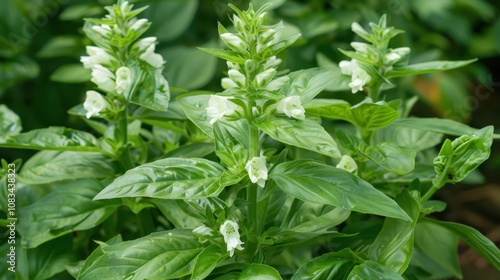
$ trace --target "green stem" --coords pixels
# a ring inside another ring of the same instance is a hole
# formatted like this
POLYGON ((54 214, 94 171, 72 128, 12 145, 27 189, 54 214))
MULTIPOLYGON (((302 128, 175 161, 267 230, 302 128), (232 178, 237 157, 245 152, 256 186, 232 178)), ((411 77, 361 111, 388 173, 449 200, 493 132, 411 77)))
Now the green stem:
POLYGON ((421 204, 422 204, 432 197, 436 191, 443 187, 446 184, 445 177, 448 173, 448 165, 446 165, 446 166, 441 174, 441 176, 432 182, 433 184, 432 186, 425 194, 421 199, 421 204))
POLYGON ((149 209, 143 209, 143 210, 139 212, 136 216, 138 226, 141 236, 145 236, 153 232, 154 230, 154 223, 150 213, 149 209))
MULTIPOLYGON (((254 183, 250 183, 247 188, 247 198, 248 206, 247 210, 248 218, 248 227, 253 229, 255 237, 259 235, 257 222, 258 223, 257 190, 258 185, 254 183)), ((247 119, 249 123, 249 142, 248 161, 255 157, 259 156, 259 132, 258 128, 253 125, 252 109, 255 103, 256 102, 250 96, 247 103, 247 119)), ((249 239, 247 246, 247 249, 251 257, 253 257, 257 248, 257 244, 249 239)))
POLYGON ((128 110, 126 107, 121 113, 119 121, 120 139, 119 143, 121 147, 121 162, 126 171, 134 167, 134 164, 130 156, 130 153, 128 143, 128 119, 127 121, 128 114, 128 110))
POLYGON ((379 97, 380 89, 380 88, 382 84, 381 80, 375 82, 369 87, 368 88, 368 96, 374 101, 372 102, 377 102, 379 97))

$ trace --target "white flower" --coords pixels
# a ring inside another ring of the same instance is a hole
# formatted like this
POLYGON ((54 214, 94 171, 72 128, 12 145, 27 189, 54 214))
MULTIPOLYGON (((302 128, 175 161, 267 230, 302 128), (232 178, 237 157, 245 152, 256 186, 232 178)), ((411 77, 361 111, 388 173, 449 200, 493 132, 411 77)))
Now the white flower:
POLYGON ((96 25, 92 26, 92 29, 95 31, 100 35, 105 38, 109 38, 111 36, 112 32, 111 27, 108 25, 103 24, 101 25, 96 25))
POLYGON ((265 87, 274 76, 276 74, 276 70, 274 68, 270 68, 256 75, 255 79, 257 84, 257 87, 265 87))
POLYGON ((365 71, 361 68, 359 67, 355 69, 354 70, 351 77, 351 83, 348 83, 352 90, 352 93, 355 93, 359 91, 362 91, 365 84, 369 82, 371 80, 371 76, 365 71))
POLYGON ((275 91, 281 88, 289 81, 289 77, 288 76, 285 76, 278 78, 271 81, 265 88, 266 90, 271 91, 269 92, 275 91))
POLYGON ((277 109, 278 113, 283 113, 292 118, 292 117, 300 120, 304 120, 305 118, 305 110, 302 106, 301 104, 301 100, 299 96, 291 96, 283 98, 279 101, 277 105, 277 109))
POLYGON ((366 54, 368 51, 368 47, 369 45, 365 43, 357 42, 351 42, 351 46, 358 52, 364 54, 366 54))
POLYGON ((247 47, 245 42, 238 36, 234 34, 230 33, 224 33, 220 35, 220 37, 224 43, 232 49, 238 51, 245 51, 247 47))
POLYGON ((137 32, 141 29, 147 28, 148 19, 140 19, 138 20, 129 22, 130 26, 130 30, 131 29, 137 32))
POLYGON ((244 87, 246 82, 246 78, 242 73, 237 70, 236 70, 233 69, 228 71, 228 75, 230 79, 236 83, 239 87, 244 87))
POLYGON ((113 73, 109 70, 101 65, 95 65, 92 67, 92 71, 91 76, 92 76, 91 81, 94 83, 101 89, 108 92, 112 92, 114 91, 116 86, 115 83, 115 77, 113 73))
POLYGON ((134 52, 141 53, 141 54, 147 50, 150 46, 155 44, 157 39, 156 37, 147 37, 137 41, 133 44, 131 48, 131 52, 134 52))
POLYGON ((227 77, 221 79, 221 84, 222 88, 226 89, 238 87, 238 85, 231 79, 227 77))
POLYGON ((348 61, 341 61, 339 64, 340 69, 342 74, 347 75, 351 75, 351 83, 349 83, 349 87, 351 87, 353 93, 363 90, 364 85, 371 80, 371 76, 359 66, 355 59, 348 61))
POLYGON ((87 112, 85 117, 89 118, 92 116, 98 116, 101 111, 108 107, 108 103, 103 96, 99 93, 91 90, 86 92, 86 99, 83 105, 84 108, 87 112))
POLYGON ((149 64, 155 68, 159 68, 162 67, 165 62, 162 56, 154 52, 155 50, 155 46, 156 45, 152 44, 138 57, 149 64))
POLYGON ((264 188, 265 186, 265 181, 267 180, 268 176, 268 171, 266 165, 266 160, 264 156, 259 156, 261 157, 254 157, 249 161, 247 163, 245 167, 248 173, 250 179, 252 183, 257 183, 260 187, 264 188))
POLYGON ((352 173, 356 173, 358 167, 356 163, 352 157, 348 155, 343 155, 341 158, 340 162, 336 165, 337 168, 345 170, 352 173))
POLYGON ((94 46, 88 46, 87 45, 86 50, 89 55, 90 56, 82 56, 80 60, 83 64, 84 68, 91 69, 94 65, 99 64, 111 64, 118 61, 111 55, 107 53, 104 49, 94 46))
POLYGON ((212 236, 212 229, 204 225, 194 228, 192 232, 199 235, 204 236, 212 236))
POLYGON ((242 244, 244 244, 240 239, 240 235, 238 231, 239 227, 237 223, 231 220, 226 220, 220 227, 219 231, 223 235, 224 241, 227 245, 227 250, 231 258, 234 254, 234 249, 243 250, 242 244))
POLYGON ((132 81, 132 75, 130 69, 127 67, 123 66, 119 68, 118 68, 115 74, 116 76, 116 84, 115 89, 116 93, 121 94, 127 94, 130 89, 130 88, 132 81))
POLYGON ((385 59, 385 64, 393 64, 401 59, 401 56, 398 54, 394 52, 389 52, 391 53, 386 54, 385 59))
POLYGON ((228 100, 228 98, 222 96, 212 95, 209 100, 209 107, 205 109, 207 110, 207 114, 211 117, 210 124, 213 124, 224 116, 233 114, 237 108, 235 104, 228 100))

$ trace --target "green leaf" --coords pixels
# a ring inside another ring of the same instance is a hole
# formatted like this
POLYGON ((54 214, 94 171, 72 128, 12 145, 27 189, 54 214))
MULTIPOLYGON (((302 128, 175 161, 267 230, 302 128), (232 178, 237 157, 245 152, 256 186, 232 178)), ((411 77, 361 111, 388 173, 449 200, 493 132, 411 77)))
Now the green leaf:
POLYGON ((425 219, 418 222, 415 229, 415 240, 414 254, 410 264, 422 269, 432 275, 433 279, 437 279, 462 278, 460 268, 457 251, 458 247, 458 239, 455 234, 440 225, 438 225, 429 220, 425 219))
POLYGON ((404 278, 389 268, 378 263, 371 261, 366 261, 366 262, 357 266, 353 268, 351 272, 347 278, 349 280, 360 280, 373 279, 396 280, 404 280, 404 278))
POLYGON ((372 161, 389 171, 398 174, 406 174, 412 171, 415 167, 415 163, 416 151, 411 148, 402 146, 398 146, 391 142, 384 142, 376 145, 376 146, 368 148, 368 153, 365 151, 360 151, 360 153, 372 161))
POLYGON ((148 35, 155 36, 161 41, 169 41, 178 37, 184 33, 192 22, 196 14, 198 4, 198 0, 186 0, 182 1, 150 1, 146 4, 150 7, 144 11, 141 16, 148 18, 153 23, 146 34, 148 35))
POLYGON ((41 151, 26 161, 18 177, 19 181, 29 185, 46 184, 58 181, 73 179, 88 178, 109 178, 113 177, 117 168, 113 162, 108 158, 100 153, 88 152, 56 151, 41 151))
POLYGON ((86 132, 71 129, 62 127, 50 127, 48 128, 31 130, 31 131, 4 138, 0 138, 0 147, 11 148, 31 149, 38 150, 54 150, 77 151, 99 151, 99 149, 96 145, 96 140, 94 136, 86 132))
POLYGON ((347 277, 351 271, 355 266, 364 262, 365 261, 350 249, 346 248, 338 252, 329 253, 310 260, 301 266, 292 277, 291 280, 328 280, 347 279, 347 277))
POLYGON ((5 105, 1 104, 0 105, 0 133, 1 137, 6 137, 19 134, 22 130, 21 121, 18 115, 16 114, 5 105))
POLYGON ((214 152, 214 147, 213 143, 195 143, 191 144, 183 145, 176 149, 169 152, 164 156, 167 157, 173 157, 184 158, 199 157, 203 157, 208 155, 214 152))
POLYGON ((343 100, 329 99, 314 99, 302 105, 308 114, 315 115, 330 119, 334 119, 345 120, 354 123, 355 121, 352 115, 351 110, 351 106, 348 102, 343 100))
POLYGON ((209 48, 198 48, 201 50, 219 58, 235 63, 243 64, 245 62, 245 58, 240 57, 238 53, 230 50, 221 49, 209 48))
POLYGON ((396 218, 411 221, 411 218, 391 199, 365 181, 355 175, 344 170, 320 163, 303 160, 297 160, 277 165, 271 172, 269 177, 275 181, 279 188, 289 194, 302 200, 317 203, 321 203, 341 207, 363 213, 367 213, 396 218))
POLYGON ((447 139, 443 145, 438 155, 434 160, 436 175, 436 180, 435 185, 442 185, 447 182, 454 183, 461 181, 487 159, 489 158, 493 135, 493 126, 488 126, 478 131, 473 135, 464 135, 452 141, 447 139))
POLYGON ((399 119, 393 122, 391 126, 398 127, 402 127, 413 128, 423 130, 431 131, 444 134, 456 136, 460 136, 464 134, 474 134, 478 129, 473 128, 464 124, 451 120, 447 119, 431 118, 407 118, 403 119, 399 119))
POLYGON ((360 128, 364 130, 373 130, 381 128, 387 126, 397 119, 399 115, 397 111, 389 106, 385 104, 379 103, 361 103, 351 108, 351 112, 354 120, 354 124, 360 128))
POLYGON ((163 85, 161 80, 163 80, 162 74, 155 69, 148 69, 146 77, 143 83, 139 86, 139 90, 133 92, 135 93, 130 97, 130 102, 134 103, 141 106, 154 110, 159 111, 167 111, 169 103, 170 97, 170 91, 168 85, 163 85), (160 84, 161 90, 158 85, 158 84, 160 84))
POLYGON ((408 267, 413 254, 414 240, 414 230, 420 214, 420 205, 418 195, 413 195, 406 189, 394 199, 404 211, 412 218, 413 222, 409 222, 398 219, 386 218, 383 226, 377 237, 370 246, 369 251, 369 255, 371 259, 393 270, 399 274, 403 274, 408 267))
POLYGON ((225 260, 228 256, 227 251, 213 244, 211 244, 202 251, 197 257, 192 271, 191 280, 202 280, 206 278, 218 264, 225 260))
POLYGON ((116 235, 110 239, 105 242, 100 241, 96 241, 99 245, 87 258, 84 262, 83 266, 79 270, 78 274, 81 275, 86 274, 87 270, 91 269, 94 264, 98 262, 98 260, 104 256, 104 251, 101 249, 104 247, 116 244, 123 242, 121 235, 116 235))
POLYGON ((301 70, 290 73, 288 76, 290 78, 289 83, 280 90, 278 93, 287 96, 300 96, 302 103, 306 103, 311 100, 323 90, 328 84, 331 80, 338 76, 340 76, 340 72, 331 69, 310 68, 312 69, 301 70))
POLYGON ((156 232, 138 239, 122 242, 107 246, 102 246, 95 250, 102 250, 104 254, 96 259, 92 259, 93 263, 89 266, 80 274, 78 279, 82 280, 107 279, 127 279, 132 280, 155 279, 177 279, 184 276, 189 275, 193 267, 197 256, 203 249, 195 237, 190 230, 174 230, 166 231, 156 232))
POLYGON ((53 72, 50 77, 51 81, 63 83, 83 83, 89 81, 91 77, 91 70, 84 68, 82 64, 65 64, 53 72))
MULTIPOLYGON (((234 167, 242 163, 247 161, 247 150, 244 144, 234 137, 234 135, 228 131, 223 123, 218 122, 213 125, 213 129, 215 138, 216 155, 220 158, 221 162, 224 166, 230 167, 234 167)), ((245 125, 248 127, 248 124, 245 125)))
POLYGON ((392 70, 387 73, 386 76, 388 78, 400 77, 418 75, 427 73, 443 71, 450 70, 462 67, 474 62, 478 59, 469 59, 471 60, 457 61, 437 61, 421 63, 410 65, 392 70))
POLYGON ((500 251, 496 245, 489 239, 477 230, 471 227, 464 225, 456 223, 435 220, 427 219, 424 222, 433 224, 444 228, 452 232, 466 243, 492 265, 495 269, 500 270, 500 251))
POLYGON ((335 158, 340 158, 341 154, 334 139, 326 132, 322 126, 315 122, 307 119, 303 120, 294 120, 287 118, 273 118, 259 123, 255 123, 256 126, 274 139, 283 143, 312 151, 335 158))
POLYGON ((258 264, 255 263, 251 264, 246 264, 242 271, 240 275, 237 279, 240 280, 282 280, 282 279, 278 271, 274 268, 264 264, 258 264))
POLYGON ((210 96, 209 94, 201 94, 197 95, 193 95, 184 97, 178 100, 187 117, 199 128, 206 134, 212 138, 214 138, 213 133, 213 128, 210 122, 210 118, 207 113, 206 110, 210 96))
MULTIPOLYGON (((10 60, 4 61, 0 64, 0 97, 5 90, 16 84, 21 81, 34 78, 38 76, 40 71, 39 65, 33 60, 26 56, 19 56, 21 57, 10 60)), ((14 44, 14 48, 21 48, 21 44, 15 44, 16 41, 9 41, 9 45, 14 44)), ((0 45, 1 43, 2 35, 0 35, 0 45)), ((22 22, 18 25, 23 26, 22 22)), ((11 46, 7 47, 10 48, 11 46)), ((3 12, 3 6, 2 9, 3 12)))
POLYGON ((198 214, 194 208, 188 203, 184 200, 174 200, 156 199, 152 199, 152 201, 156 206, 169 221, 177 228, 195 228, 199 226, 203 225, 204 216, 198 214))
POLYGON ((395 145, 409 147, 416 151, 421 151, 429 148, 434 147, 440 143, 442 139, 443 135, 442 133, 421 129, 410 127, 406 127, 399 125, 394 125, 398 120, 396 122, 388 126, 378 130, 374 134, 374 138, 377 143, 388 142, 393 142, 395 145))
MULTIPOLYGON (((41 245, 39 247, 27 250, 27 254, 30 278, 28 279, 55 279, 57 274, 64 271, 66 265, 76 260, 76 255, 73 250, 72 236, 68 235, 56 239, 41 245)), ((18 259, 18 264, 16 268, 20 266, 21 260, 18 259)))
POLYGON ((37 54, 38 57, 43 58, 52 58, 64 56, 73 56, 82 52, 83 50, 82 42, 82 38, 78 36, 70 36, 66 35, 64 36, 60 36, 54 37, 47 42, 37 54))
POLYGON ((217 62, 217 58, 195 48, 180 46, 170 47, 159 52, 167 61, 168 65, 165 69, 166 78, 173 87, 181 87, 187 89, 197 89, 206 85, 212 78, 215 73, 217 62))
POLYGON ((98 194, 95 198, 96 200, 123 197, 147 197, 169 199, 191 199, 215 196, 219 194, 223 188, 219 183, 219 179, 223 171, 223 167, 216 163, 205 159, 197 158, 188 159, 180 158, 167 158, 144 164, 127 171, 125 174, 119 177, 98 194))
POLYGON ((121 204, 120 200, 115 200, 103 202, 97 202, 93 201, 94 196, 103 188, 102 184, 98 181, 93 179, 79 179, 54 190, 46 196, 31 205, 21 208, 20 213, 18 229, 23 238, 23 245, 29 248, 35 247, 47 241, 74 231, 85 230, 95 227, 103 221, 117 209, 121 204))

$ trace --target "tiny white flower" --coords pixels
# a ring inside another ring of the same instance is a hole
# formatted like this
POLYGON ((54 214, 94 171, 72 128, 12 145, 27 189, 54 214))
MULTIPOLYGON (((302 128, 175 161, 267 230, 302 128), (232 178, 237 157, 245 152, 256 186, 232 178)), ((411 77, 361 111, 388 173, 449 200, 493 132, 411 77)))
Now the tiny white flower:
POLYGON ((371 77, 368 73, 358 66, 358 68, 354 69, 351 78, 351 83, 348 83, 352 90, 352 94, 363 90, 364 85, 368 83, 371 79, 371 77))
POLYGON ((222 88, 226 89, 238 87, 238 85, 231 79, 227 77, 221 79, 221 84, 222 88))
POLYGON ((355 60, 349 61, 344 60, 339 63, 339 65, 342 75, 352 75, 353 70, 357 67, 357 63, 356 65, 355 60))
POLYGON ((239 87, 244 87, 246 82, 246 78, 242 73, 237 70, 236 70, 233 69, 228 71, 228 75, 230 79, 236 83, 239 87))
POLYGON ((96 25, 92 26, 92 29, 95 31, 100 35, 105 38, 109 38, 111 36, 112 32, 111 27, 108 25, 103 24, 101 25, 96 25))
POLYGON ((83 105, 84 108, 87 112, 85 117, 89 118, 93 116, 98 116, 101 111, 105 109, 108 105, 108 104, 104 97, 99 93, 91 90, 86 92, 86 99, 83 105))
POLYGON ((239 64, 230 62, 231 61, 227 61, 226 63, 229 69, 240 70, 240 68, 239 64))
POLYGON ((209 100, 209 107, 205 109, 207 110, 207 114, 211 117, 210 124, 214 124, 215 122, 219 120, 226 115, 230 115, 234 113, 236 109, 237 108, 235 104, 228 100, 228 98, 222 96, 212 95, 209 100))
POLYGON ((146 19, 139 19, 137 20, 132 22, 132 21, 128 24, 132 24, 130 25, 130 29, 131 29, 137 32, 142 29, 146 28, 147 26, 148 20, 146 19))
POLYGON ((159 68, 162 67, 165 62, 160 54, 155 53, 155 46, 156 45, 152 44, 138 57, 142 60, 146 62, 155 68, 159 68))
POLYGON ((92 75, 91 81, 96 84, 99 88, 108 92, 112 92, 114 91, 116 86, 115 81, 115 77, 113 73, 109 70, 101 65, 94 65, 92 68, 91 77, 92 75))
POLYGON ((389 52, 391 53, 386 54, 385 59, 385 64, 393 64, 401 59, 401 56, 398 54, 394 52, 389 52))
POLYGON ((368 47, 369 45, 365 43, 357 42, 351 42, 351 46, 358 52, 364 54, 366 54, 368 51, 368 47))
POLYGON ((278 78, 271 81, 265 88, 266 90, 271 91, 269 92, 275 91, 281 88, 289 81, 289 77, 288 76, 285 76, 278 78))
POLYGON ((343 155, 341 158, 340 162, 336 165, 337 168, 345 170, 352 173, 356 173, 358 168, 357 164, 356 163, 352 157, 348 155, 343 155))
POLYGON ((118 68, 115 74, 116 76, 116 84, 115 89, 116 93, 121 94, 127 94, 130 89, 130 88, 132 81, 132 75, 130 69, 127 67, 123 66, 119 68, 118 68))
POLYGON ((194 228, 192 232, 199 235, 204 236, 212 236, 212 229, 204 225, 194 228))
POLYGON ((255 79, 257 84, 257 87, 265 87, 274 76, 276 74, 276 70, 274 68, 270 68, 256 75, 255 79))
POLYGON ((220 227, 219 231, 223 235, 224 241, 225 242, 227 246, 227 250, 231 258, 234 254, 235 249, 241 250, 245 249, 240 245, 244 244, 240 239, 239 228, 238 224, 234 221, 230 220, 226 220, 220 227))
POLYGON ((305 119, 305 109, 303 108, 301 104, 301 100, 299 96, 290 96, 284 98, 279 101, 277 105, 277 109, 278 113, 283 113, 289 117, 292 118, 292 117, 296 119, 303 120, 305 119))
POLYGON ((245 42, 238 36, 234 34, 230 33, 224 33, 220 35, 220 37, 224 43, 230 47, 232 49, 238 51, 245 51, 247 47, 245 42))
POLYGON ((245 168, 247 171, 250 179, 252 183, 257 183, 260 187, 264 188, 265 186, 265 182, 268 178, 268 170, 266 166, 266 160, 264 156, 259 156, 261 157, 254 157, 249 161, 246 164, 245 168))
POLYGON ((132 45, 131 50, 133 52, 141 53, 141 54, 147 50, 150 46, 155 44, 157 40, 157 38, 155 37, 147 37, 137 41, 132 45))

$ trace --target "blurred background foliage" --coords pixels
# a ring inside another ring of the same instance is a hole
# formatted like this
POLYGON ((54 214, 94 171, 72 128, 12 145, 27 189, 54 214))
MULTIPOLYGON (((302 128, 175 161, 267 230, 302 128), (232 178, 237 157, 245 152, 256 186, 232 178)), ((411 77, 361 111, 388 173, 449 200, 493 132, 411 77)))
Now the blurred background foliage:
MULTIPOLYGON (((299 31, 303 37, 282 56, 285 62, 282 71, 290 71, 317 66, 335 67, 338 62, 346 58, 337 49, 350 49, 349 42, 362 40, 355 37, 349 28, 354 20, 366 26, 368 22, 376 22, 381 14, 387 14, 389 24, 406 31, 403 35, 396 37, 391 47, 409 46, 412 50, 410 63, 438 60, 464 60, 477 57, 479 61, 467 67, 445 73, 429 74, 395 81, 397 86, 386 91, 386 98, 420 96, 412 114, 423 116, 436 116, 458 120, 479 128, 491 124, 500 127, 500 18, 500 2, 495 0, 356 0, 252 0, 255 7, 271 2, 270 23, 283 19, 288 32, 299 31)), ((50 126, 66 126, 84 130, 87 124, 65 112, 83 101, 85 91, 92 88, 89 71, 85 70, 79 61, 80 56, 85 55, 85 46, 92 43, 82 34, 83 18, 104 16, 104 6, 114 4, 114 0, 0 0, 0 104, 4 104, 21 116, 23 131, 50 126)), ((167 60, 164 74, 172 87, 189 90, 200 89, 220 91, 220 80, 226 67, 221 60, 200 51, 197 47, 215 47, 220 45, 217 34, 217 21, 230 26, 228 2, 245 9, 250 1, 240 0, 161 0, 150 1, 130 0, 138 6, 151 6, 139 17, 145 17, 152 21, 152 26, 146 35, 157 37, 160 43, 156 50, 167 60)), ((497 185, 483 192, 483 198, 488 200, 487 220, 499 221, 500 206, 491 197, 500 197, 499 179, 497 172, 500 167, 500 153, 498 145, 494 145, 491 158, 482 169, 488 181, 497 185)), ((449 198, 452 218, 457 216, 463 197, 457 197, 456 189, 441 193, 449 198)), ((0 157, 11 161, 17 158, 27 159, 33 151, 0 149, 0 157)), ((361 94, 353 95, 349 92, 331 91, 322 97, 343 98, 356 102, 362 98, 361 94)), ((488 226, 475 224, 476 228, 489 232, 488 226)), ((493 223, 500 241, 500 225, 493 223)))

